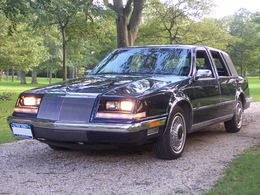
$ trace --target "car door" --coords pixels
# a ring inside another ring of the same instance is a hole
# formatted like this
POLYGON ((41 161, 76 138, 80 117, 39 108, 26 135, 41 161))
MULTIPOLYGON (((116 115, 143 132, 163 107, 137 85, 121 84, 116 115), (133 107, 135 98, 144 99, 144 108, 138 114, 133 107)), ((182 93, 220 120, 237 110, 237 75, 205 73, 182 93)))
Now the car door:
POLYGON ((220 91, 221 111, 221 115, 222 117, 226 117, 234 114, 234 110, 236 102, 236 95, 237 81, 237 77, 233 76, 232 75, 231 71, 230 71, 226 62, 223 57, 223 55, 220 51, 210 50, 213 60, 217 70, 220 86, 220 91))
POLYGON ((201 78, 196 78, 193 83, 195 98, 196 99, 192 102, 194 113, 193 120, 193 124, 206 123, 211 123, 211 121, 219 117, 220 117, 220 90, 219 83, 216 72, 212 63, 209 59, 209 57, 207 52, 204 48, 200 48, 196 50, 196 58, 195 62, 196 66, 196 70, 201 69, 206 69, 211 71, 212 73, 211 77, 201 78))

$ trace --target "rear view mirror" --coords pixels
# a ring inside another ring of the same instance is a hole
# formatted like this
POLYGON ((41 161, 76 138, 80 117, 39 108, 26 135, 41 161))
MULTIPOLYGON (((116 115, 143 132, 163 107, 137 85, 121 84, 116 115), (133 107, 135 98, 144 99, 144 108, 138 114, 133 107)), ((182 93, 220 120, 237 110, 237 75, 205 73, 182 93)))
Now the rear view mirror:
POLYGON ((195 79, 202 78, 210 78, 208 77, 212 78, 212 74, 211 70, 207 69, 198 69, 195 76, 197 78, 195 79))

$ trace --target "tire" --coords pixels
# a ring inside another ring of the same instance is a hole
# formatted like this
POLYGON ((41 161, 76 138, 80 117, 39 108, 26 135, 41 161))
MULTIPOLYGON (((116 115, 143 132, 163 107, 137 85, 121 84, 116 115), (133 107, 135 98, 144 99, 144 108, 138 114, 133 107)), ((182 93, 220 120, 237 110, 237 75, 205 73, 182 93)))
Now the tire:
POLYGON ((179 107, 175 107, 173 110, 168 123, 166 130, 164 134, 155 144, 155 151, 157 155, 158 158, 167 160, 171 160, 179 158, 182 154, 185 146, 187 130, 186 123, 184 115, 184 111, 179 107))
POLYGON ((57 151, 68 150, 67 148, 62 147, 48 144, 48 146, 52 149, 57 151))
POLYGON ((240 97, 237 101, 235 109, 235 111, 234 115, 231 120, 224 122, 225 128, 227 132, 231 133, 235 133, 240 131, 242 125, 243 115, 243 105, 241 100, 240 97))

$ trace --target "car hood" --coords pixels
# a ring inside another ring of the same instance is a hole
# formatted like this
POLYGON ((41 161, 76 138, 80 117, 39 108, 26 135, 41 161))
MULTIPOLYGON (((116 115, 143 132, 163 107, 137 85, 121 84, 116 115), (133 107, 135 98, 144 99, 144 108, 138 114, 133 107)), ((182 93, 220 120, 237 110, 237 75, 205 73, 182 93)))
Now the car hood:
POLYGON ((89 75, 83 78, 65 81, 52 84, 27 91, 25 93, 43 94, 48 93, 66 94, 67 93, 95 93, 108 95, 131 96, 136 96, 159 89, 163 87, 174 83, 187 78, 187 77, 174 76, 162 75, 145 75, 147 76, 142 75, 138 76, 120 75, 89 75))

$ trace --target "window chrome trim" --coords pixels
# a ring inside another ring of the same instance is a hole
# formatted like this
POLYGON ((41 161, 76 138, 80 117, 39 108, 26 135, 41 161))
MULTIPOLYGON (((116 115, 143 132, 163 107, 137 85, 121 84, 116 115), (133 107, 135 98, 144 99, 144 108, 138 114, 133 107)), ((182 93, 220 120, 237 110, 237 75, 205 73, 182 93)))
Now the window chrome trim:
POLYGON ((199 110, 208 109, 215 107, 220 107, 221 105, 221 103, 218 103, 214 104, 203 106, 193 108, 193 110, 194 112, 199 110))
POLYGON ((231 104, 236 102, 237 100, 235 98, 234 100, 222 101, 221 104, 222 106, 226 104, 231 104))

